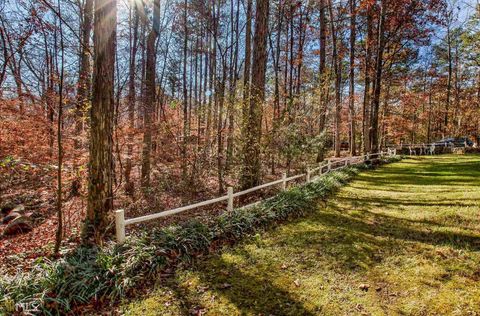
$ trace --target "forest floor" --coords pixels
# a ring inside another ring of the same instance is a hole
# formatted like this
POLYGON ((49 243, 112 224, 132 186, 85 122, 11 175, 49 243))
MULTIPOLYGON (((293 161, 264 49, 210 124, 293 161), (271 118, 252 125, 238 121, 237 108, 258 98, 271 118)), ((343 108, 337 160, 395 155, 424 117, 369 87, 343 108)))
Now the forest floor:
POLYGON ((170 277, 161 280, 149 294, 133 302, 125 302, 120 309, 128 315, 386 315, 480 315, 480 157, 472 155, 446 155, 430 157, 415 157, 371 171, 364 172, 325 203, 318 204, 318 211, 308 217, 294 221, 253 237, 234 247, 228 247, 191 267, 180 268, 170 277))
MULTIPOLYGON (((39 257, 52 257, 58 223, 57 214, 57 152, 56 135, 50 135, 50 125, 42 108, 32 108, 24 113, 19 111, 16 102, 3 100, 0 104, 0 209, 8 205, 23 205, 32 222, 32 230, 21 234, 3 235, 6 226, 0 213, 0 274, 12 274, 30 269, 39 257)), ((217 163, 216 155, 192 155, 196 158, 189 163, 196 166, 196 172, 186 184, 183 180, 180 153, 181 141, 173 136, 181 134, 181 127, 176 125, 178 110, 170 109, 159 133, 157 151, 152 154, 151 187, 145 192, 140 188, 142 147, 143 135, 142 130, 129 131, 125 122, 116 135, 114 197, 114 209, 125 209, 126 219, 159 212, 219 197, 218 174, 215 167, 217 163), (125 193, 124 167, 127 156, 125 150, 131 133, 134 133, 133 168, 131 174, 131 178, 135 185, 134 195, 130 196, 125 193)), ((78 135, 70 123, 63 133, 64 160, 62 170, 63 199, 62 204, 64 237, 61 250, 61 255, 77 247, 80 242, 80 232, 86 209, 88 181, 88 144, 87 130, 78 135), (78 140, 84 145, 77 150, 74 145, 74 140, 78 140), (80 188, 72 184, 80 179, 80 188)), ((127 227, 127 235, 157 226, 167 226, 183 222, 193 218, 205 222, 223 213, 226 208, 226 203, 219 203, 173 215, 160 221, 145 223, 127 227)), ((279 187, 257 191, 245 196, 242 203, 246 204, 269 197, 278 193, 279 187)), ((225 186, 238 187, 240 159, 224 174, 225 186)), ((267 171, 262 181, 267 182, 280 179, 283 172, 287 172, 286 166, 282 166, 278 158, 274 175, 267 171)), ((291 166, 291 173, 300 173, 306 161, 313 161, 317 156, 310 153, 298 159, 299 163, 291 166)), ((326 152, 326 157, 332 157, 333 152, 326 152)), ((342 155, 348 154, 345 150, 342 155)))

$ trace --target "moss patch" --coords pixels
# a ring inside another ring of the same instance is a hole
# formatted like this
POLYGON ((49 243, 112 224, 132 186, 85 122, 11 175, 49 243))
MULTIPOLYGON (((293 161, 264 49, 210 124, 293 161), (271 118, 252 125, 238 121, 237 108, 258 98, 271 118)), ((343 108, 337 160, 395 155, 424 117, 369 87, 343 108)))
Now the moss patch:
POLYGON ((141 300, 123 304, 122 311, 128 315, 179 315, 204 313, 208 315, 350 315, 355 314, 378 315, 472 315, 480 313, 480 161, 476 155, 450 155, 407 159, 375 170, 361 173, 349 186, 343 188, 331 199, 318 205, 317 211, 305 218, 296 220, 255 236, 234 247, 229 247, 190 268, 180 268, 170 277, 160 280, 151 294, 141 300))

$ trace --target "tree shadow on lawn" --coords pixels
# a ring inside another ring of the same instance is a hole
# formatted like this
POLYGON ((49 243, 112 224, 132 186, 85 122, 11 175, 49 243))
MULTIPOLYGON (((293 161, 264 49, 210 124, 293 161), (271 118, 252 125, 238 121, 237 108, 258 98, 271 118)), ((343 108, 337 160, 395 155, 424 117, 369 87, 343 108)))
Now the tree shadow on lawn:
MULTIPOLYGON (((436 247, 435 254, 443 247, 464 251, 476 252, 480 251, 480 236, 448 231, 422 230, 414 227, 409 221, 381 214, 367 212, 362 216, 358 217, 343 214, 336 209, 325 211, 320 211, 313 217, 308 219, 309 224, 303 230, 301 225, 296 225, 297 229, 289 234, 282 234, 276 244, 291 248, 292 257, 306 251, 315 251, 317 260, 325 264, 325 269, 331 269, 349 275, 348 271, 362 274, 367 273, 374 267, 381 264, 390 257, 401 257, 406 258, 423 257, 428 261, 434 260, 428 253, 432 250, 431 246, 436 247)), ((435 259, 438 264, 445 267, 450 273, 465 277, 474 278, 479 272, 472 268, 471 262, 462 262, 462 269, 456 270, 451 267, 452 262, 445 258, 435 259)), ((315 273, 323 273, 319 271, 315 273)))
MULTIPOLYGON (((480 238, 478 235, 456 232, 448 230, 449 226, 438 223, 438 227, 447 229, 443 231, 435 230, 426 227, 424 231, 417 225, 412 224, 412 220, 371 212, 367 210, 363 210, 353 216, 343 214, 345 207, 331 206, 335 211, 331 212, 320 212, 315 215, 315 220, 324 225, 344 230, 353 231, 374 236, 378 236, 413 242, 418 242, 438 246, 449 246, 456 249, 460 249, 480 251, 480 238)), ((305 232, 298 232, 299 235, 305 232)))
MULTIPOLYGON (((216 254, 207 261, 201 262, 194 268, 189 269, 199 280, 199 285, 193 288, 187 284, 176 276, 169 278, 163 285, 169 288, 181 306, 181 312, 185 315, 203 315, 202 313, 209 310, 208 302, 218 301, 220 298, 235 306, 240 315, 302 315, 311 316, 316 315, 305 308, 303 304, 290 293, 274 284, 269 276, 262 273, 255 275, 242 271, 239 265, 233 262, 227 262, 221 255, 216 254), (202 300, 201 296, 208 291, 211 297, 202 300)), ((241 254, 245 257, 250 256, 244 251, 236 251, 236 255, 241 254)), ((233 308, 225 306, 224 310, 233 308)))
MULTIPOLYGON (((327 274, 329 270, 348 276, 353 272, 358 273, 357 277, 362 275, 391 256, 400 256, 407 257, 420 255, 429 248, 422 248, 426 245, 446 246, 456 249, 475 251, 480 251, 480 237, 451 231, 429 231, 414 227, 410 221, 386 215, 369 212, 353 216, 344 214, 331 205, 328 210, 321 210, 309 218, 296 220, 270 235, 268 245, 265 249, 261 248, 263 255, 258 256, 254 253, 250 253, 245 247, 235 247, 230 253, 243 259, 242 263, 225 259, 222 255, 217 254, 189 270, 199 281, 200 287, 206 288, 217 297, 228 301, 228 305, 234 305, 241 315, 253 314, 276 315, 315 315, 295 294, 295 285, 291 284, 292 291, 275 284, 275 280, 290 272, 275 265, 265 268, 268 263, 264 261, 265 252, 274 253, 280 262, 288 261, 295 262, 300 277, 327 274), (421 243, 420 248, 410 246, 404 242, 421 243)), ((184 313, 189 314, 194 308, 209 310, 208 298, 199 299, 203 292, 189 286, 177 278, 171 288, 184 308, 184 313)), ((467 277, 479 272, 471 271, 470 263, 460 270, 452 270, 442 281, 448 281, 455 274, 467 277)), ((437 263, 448 268, 450 263, 446 261, 437 263)), ((356 278, 346 277, 351 283, 356 278)), ((323 305, 320 301, 313 305, 323 305)), ((254 243, 251 239, 246 245, 254 243)))
POLYGON ((366 209, 368 210, 372 206, 377 205, 381 205, 387 208, 393 208, 398 209, 398 206, 411 206, 432 207, 436 206, 451 207, 471 207, 478 206, 480 201, 475 199, 459 199, 453 200, 449 199, 444 202, 438 202, 438 200, 421 200, 417 202, 411 200, 405 199, 397 199, 385 197, 376 198, 372 197, 368 197, 368 201, 364 200, 360 202, 356 198, 348 197, 341 197, 336 199, 346 201, 352 205, 357 206, 360 204, 362 207, 362 211, 366 209), (478 202, 474 205, 473 201, 478 202))
POLYGON ((471 174, 462 176, 458 174, 452 175, 429 175, 412 173, 398 174, 391 173, 390 176, 386 174, 359 175, 357 179, 358 182, 366 186, 372 186, 374 191, 376 187, 393 188, 397 188, 400 186, 424 186, 428 185, 441 186, 450 186, 448 187, 471 185, 480 185, 480 173, 477 175, 471 174), (412 181, 412 177, 415 177, 414 181, 412 181))

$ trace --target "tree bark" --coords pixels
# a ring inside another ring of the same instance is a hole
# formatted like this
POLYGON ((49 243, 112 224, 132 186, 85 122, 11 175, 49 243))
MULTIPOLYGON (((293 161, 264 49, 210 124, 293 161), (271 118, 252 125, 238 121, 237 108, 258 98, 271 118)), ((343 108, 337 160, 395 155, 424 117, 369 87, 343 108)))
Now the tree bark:
POLYGON ((447 137, 448 132, 449 114, 450 105, 451 99, 452 75, 452 55, 451 34, 450 25, 448 25, 447 30, 447 55, 448 69, 447 84, 447 88, 445 108, 444 118, 443 125, 444 123, 443 130, 443 138, 447 137))
POLYGON ((350 64, 349 75, 350 79, 349 94, 349 103, 350 125, 350 154, 355 157, 356 153, 356 134, 355 111, 355 52, 356 30, 356 9, 355 0, 349 0, 350 10, 350 64))
POLYGON ((376 153, 379 149, 378 133, 379 119, 378 121, 379 113, 380 100, 381 88, 382 77, 383 63, 383 56, 385 45, 385 3, 387 3, 383 0, 380 3, 381 8, 380 13, 378 32, 378 40, 376 61, 375 72, 374 93, 372 101, 372 113, 371 117, 372 119, 370 133, 371 144, 371 148, 372 152, 376 153))
POLYGON ((362 110, 362 141, 363 153, 370 152, 370 141, 369 137, 370 117, 369 109, 370 103, 370 99, 371 91, 370 93, 371 73, 371 44, 373 40, 373 32, 372 27, 373 21, 371 4, 367 4, 366 12, 367 18, 367 36, 365 44, 365 50, 364 81, 364 94, 362 110))
POLYGON ((184 10, 183 21, 184 27, 183 50, 183 113, 183 126, 182 153, 182 177, 185 184, 188 178, 187 175, 187 143, 189 135, 188 120, 188 100, 187 79, 187 75, 188 39, 188 27, 187 8, 188 4, 187 0, 184 0, 184 10))
POLYGON ((277 22, 276 31, 275 46, 271 38, 271 33, 269 36, 272 55, 273 64, 274 68, 274 91, 273 114, 273 121, 271 135, 272 133, 271 140, 271 173, 275 175, 275 163, 276 150, 275 141, 278 129, 280 125, 281 120, 280 107, 280 80, 279 76, 280 68, 280 63, 281 43, 280 43, 282 32, 284 6, 281 1, 278 6, 277 13, 277 22))
POLYGON ((156 0, 154 3, 154 11, 153 24, 147 39, 145 75, 145 88, 144 111, 144 132, 142 158, 141 181, 142 188, 148 188, 150 185, 151 155, 152 145, 152 123, 156 98, 156 66, 155 45, 159 30, 160 0, 156 0))
MULTIPOLYGON (((320 0, 320 15, 319 19, 320 25, 320 47, 319 58, 320 56, 319 73, 320 97, 319 104, 320 104, 319 127, 319 133, 322 134, 325 132, 326 116, 326 98, 325 94, 329 90, 325 88, 326 82, 325 68, 326 62, 326 22, 325 15, 326 7, 325 0, 320 0)), ((324 160, 324 155, 325 149, 323 143, 317 156, 317 162, 320 162, 324 160)))
POLYGON ((332 60, 334 69, 335 79, 335 157, 340 157, 341 143, 340 137, 341 103, 341 73, 337 48, 337 30, 335 29, 333 16, 333 8, 332 1, 328 0, 329 4, 330 22, 331 33, 332 39, 332 60))
POLYGON ((76 116, 75 128, 76 136, 74 144, 77 149, 81 147, 81 141, 80 136, 84 126, 85 111, 89 100, 89 96, 91 88, 91 75, 90 52, 90 37, 92 28, 93 12, 93 0, 86 0, 82 11, 83 21, 81 31, 80 59, 79 74, 77 85, 76 116))
POLYGON ((138 44, 139 11, 136 0, 133 4, 133 26, 130 30, 134 32, 130 36, 130 49, 129 72, 129 76, 128 107, 128 119, 130 132, 128 133, 127 154, 125 170, 125 178, 126 182, 125 186, 125 190, 128 195, 132 196, 134 192, 134 184, 131 178, 131 171, 133 167, 132 163, 133 147, 134 138, 133 138, 135 127, 135 103, 136 99, 135 78, 135 66, 138 44))
POLYGON ((231 18, 232 22, 231 33, 232 31, 231 40, 231 49, 230 56, 231 62, 230 67, 229 88, 228 115, 228 127, 227 144, 225 170, 230 170, 232 164, 234 148, 234 133, 235 111, 234 107, 236 99, 236 89, 238 74, 237 76, 239 41, 239 0, 236 1, 236 9, 234 15, 234 0, 231 0, 231 18))
POLYGON ((249 106, 248 119, 245 125, 247 126, 247 133, 244 145, 244 164, 241 177, 241 185, 244 189, 258 185, 261 181, 261 147, 262 107, 265 96, 265 79, 267 59, 267 41, 269 8, 269 0, 257 0, 254 41, 253 62, 255 66, 252 70, 251 92, 249 106))
POLYGON ((84 239, 92 238, 99 244, 105 235, 108 222, 108 216, 113 208, 113 194, 112 190, 113 170, 113 136, 114 92, 114 73, 116 42, 116 0, 95 0, 94 37, 94 64, 91 118, 89 173, 88 196, 86 219, 84 226, 84 239))
POLYGON ((58 8, 60 17, 59 21, 60 39, 61 61, 61 67, 59 79, 59 100, 58 107, 57 130, 58 159, 57 180, 57 218, 58 222, 57 227, 55 242, 54 253, 58 254, 61 245, 63 234, 63 223, 62 200, 62 177, 63 157, 62 134, 63 106, 64 67, 65 60, 64 51, 64 40, 63 29, 62 25, 63 21, 61 17, 62 15, 62 11, 60 3, 60 0, 58 0, 58 8))
MULTIPOLYGON (((250 89, 251 53, 251 27, 252 21, 251 23, 252 17, 252 0, 247 0, 246 24, 245 39, 245 58, 244 67, 243 90, 243 100, 244 104, 242 108, 243 110, 243 121, 246 122, 248 121, 248 114, 250 93, 250 89)), ((243 127, 246 128, 246 126, 243 127)))

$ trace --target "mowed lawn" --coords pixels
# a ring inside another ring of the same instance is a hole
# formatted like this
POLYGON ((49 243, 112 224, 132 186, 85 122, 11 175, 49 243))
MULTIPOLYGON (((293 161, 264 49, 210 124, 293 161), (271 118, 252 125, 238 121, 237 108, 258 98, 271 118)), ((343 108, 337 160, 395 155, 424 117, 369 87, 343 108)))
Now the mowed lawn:
POLYGON ((415 157, 360 174, 352 183, 318 206, 318 211, 308 217, 285 224, 262 234, 255 236, 232 248, 226 248, 220 253, 204 259, 189 268, 179 268, 172 276, 162 279, 147 297, 122 305, 122 311, 128 315, 480 315, 480 155, 445 155, 430 157, 415 157))

